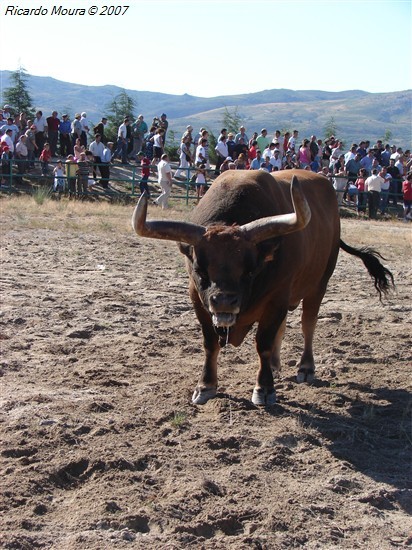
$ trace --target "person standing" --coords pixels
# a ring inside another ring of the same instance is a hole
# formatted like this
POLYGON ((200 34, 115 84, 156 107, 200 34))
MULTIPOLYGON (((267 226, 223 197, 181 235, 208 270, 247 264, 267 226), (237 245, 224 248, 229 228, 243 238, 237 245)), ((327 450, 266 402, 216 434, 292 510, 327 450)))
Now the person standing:
POLYGON ((130 157, 132 159, 136 159, 137 155, 142 149, 143 142, 145 134, 148 132, 148 128, 147 124, 144 120, 144 116, 140 114, 136 120, 132 125, 132 130, 133 146, 132 151, 130 157))
POLYGON ((101 135, 101 141, 105 146, 107 142, 107 140, 104 134, 104 130, 107 123, 107 119, 106 117, 102 117, 101 121, 93 128, 94 135, 99 134, 101 135))
POLYGON ((130 123, 129 117, 125 117, 122 124, 119 126, 117 135, 118 137, 117 146, 113 156, 113 158, 121 157, 122 164, 129 164, 127 158, 127 148, 128 144, 127 137, 127 129, 130 123))
POLYGON ((57 146, 59 134, 60 119, 57 117, 58 113, 57 111, 53 111, 51 115, 46 120, 47 124, 48 140, 50 145, 50 149, 52 157, 55 157, 56 155, 57 146))
POLYGON ((97 174, 96 170, 98 166, 101 177, 102 176, 101 167, 100 165, 102 161, 102 157, 104 149, 104 145, 101 141, 101 137, 100 133, 95 135, 95 140, 90 143, 89 147, 89 151, 92 153, 94 161, 93 166, 93 178, 96 182, 97 178, 97 174))
POLYGON ((104 148, 101 157, 101 161, 100 170, 101 178, 100 182, 103 188, 107 189, 109 185, 110 173, 110 164, 112 157, 113 142, 108 142, 104 148))
POLYGON ((65 156, 69 155, 72 151, 71 141, 70 139, 71 123, 67 114, 63 114, 59 126, 60 155, 65 156))
POLYGON ((376 219, 379 206, 380 202, 380 197, 382 186, 384 183, 384 179, 378 175, 378 170, 374 169, 371 176, 368 177, 365 182, 365 190, 368 194, 368 198, 369 216, 370 219, 376 219))
POLYGON ((45 141, 45 134, 47 130, 47 123, 43 115, 42 111, 38 110, 36 113, 34 121, 34 124, 36 128, 35 139, 37 147, 36 151, 37 151, 40 155, 44 147, 45 141))
POLYGON ((172 173, 170 165, 168 161, 168 156, 165 152, 161 157, 161 159, 157 166, 158 172, 158 182, 162 190, 160 196, 156 199, 155 203, 161 206, 163 210, 168 208, 168 200, 171 192, 172 184, 172 173))
POLYGON ((74 119, 71 124, 71 134, 72 148, 74 149, 77 139, 81 140, 82 128, 81 122, 80 121, 81 117, 80 113, 76 113, 74 119))
POLYGON ((86 112, 82 112, 80 121, 82 128, 81 136, 80 137, 82 146, 83 144, 86 149, 87 147, 87 136, 89 131, 90 125, 88 119, 87 121, 87 116, 86 112))

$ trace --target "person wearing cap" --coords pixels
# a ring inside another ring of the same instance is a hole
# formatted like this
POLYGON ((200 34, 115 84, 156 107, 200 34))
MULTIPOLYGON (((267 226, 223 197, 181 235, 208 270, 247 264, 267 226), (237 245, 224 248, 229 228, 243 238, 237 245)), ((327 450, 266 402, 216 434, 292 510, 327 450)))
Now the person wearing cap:
POLYGON ((2 113, 5 120, 7 120, 11 115, 10 110, 10 106, 7 104, 5 104, 2 113))
POLYGON ((246 134, 246 129, 243 125, 239 128, 239 132, 236 134, 235 139, 235 143, 238 144, 240 139, 242 138, 244 141, 244 143, 248 145, 249 144, 249 140, 247 135, 246 134))
POLYGON ((76 144, 76 139, 81 139, 82 129, 82 125, 80 121, 81 117, 81 113, 76 113, 74 119, 71 124, 71 138, 72 147, 73 149, 76 144))
POLYGON ((89 131, 90 125, 88 120, 87 119, 87 113, 82 111, 80 121, 82 128, 82 132, 80 137, 81 141, 81 144, 85 146, 86 149, 87 147, 87 135, 89 131))
POLYGON ((71 123, 67 114, 63 114, 59 126, 59 135, 60 151, 60 155, 65 156, 65 157, 72 153, 71 143, 70 136, 71 127, 71 123))
POLYGON ((51 115, 46 120, 47 124, 48 140, 50 145, 50 149, 52 157, 55 157, 56 155, 57 146, 59 134, 58 133, 60 124, 60 120, 57 115, 58 115, 58 111, 53 111, 51 115))
POLYGON ((133 141, 132 151, 128 158, 136 160, 138 151, 141 151, 145 134, 148 132, 148 126, 144 119, 143 115, 141 113, 131 127, 132 143, 133 141))

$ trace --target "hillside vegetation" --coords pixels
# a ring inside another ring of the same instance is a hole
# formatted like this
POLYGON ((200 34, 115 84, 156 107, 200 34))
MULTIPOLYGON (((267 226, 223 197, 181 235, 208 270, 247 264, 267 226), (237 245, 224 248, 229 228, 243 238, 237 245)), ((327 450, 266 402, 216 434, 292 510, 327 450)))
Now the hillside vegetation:
MULTIPOLYGON (((359 90, 332 92, 313 90, 298 91, 285 89, 274 89, 248 94, 207 98, 197 97, 186 94, 176 95, 145 91, 125 90, 136 102, 136 115, 142 112, 148 121, 163 112, 167 113, 171 128, 179 134, 190 123, 196 128, 206 126, 215 133, 220 130, 225 110, 237 110, 250 134, 265 126, 271 134, 275 129, 299 129, 303 138, 314 133, 323 138, 325 125, 333 118, 338 130, 339 136, 347 142, 383 138, 387 132, 391 132, 391 143, 409 148, 412 140, 411 125, 412 90, 383 93, 370 93, 359 90)), ((29 86, 36 107, 48 113, 53 109, 73 115, 77 111, 86 111, 92 122, 97 122, 106 112, 107 106, 122 89, 114 85, 92 86, 63 82, 49 77, 30 76, 29 86)), ((2 91, 8 87, 10 71, 0 71, 2 91)))

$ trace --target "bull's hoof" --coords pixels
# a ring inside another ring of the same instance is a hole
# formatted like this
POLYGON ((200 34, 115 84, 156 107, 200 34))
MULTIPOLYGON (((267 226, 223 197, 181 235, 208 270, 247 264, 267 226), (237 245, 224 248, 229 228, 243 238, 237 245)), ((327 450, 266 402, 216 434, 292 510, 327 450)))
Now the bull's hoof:
POLYGON ((215 397, 217 392, 216 388, 202 388, 196 387, 192 397, 192 403, 198 405, 203 405, 209 400, 215 397))
POLYGON ((274 388, 254 388, 252 395, 252 403, 257 406, 270 406, 276 404, 276 394, 274 388))
POLYGON ((303 368, 299 368, 297 375, 297 379, 296 377, 298 383, 311 383, 313 382, 315 377, 315 373, 314 369, 310 368, 309 369, 303 368))

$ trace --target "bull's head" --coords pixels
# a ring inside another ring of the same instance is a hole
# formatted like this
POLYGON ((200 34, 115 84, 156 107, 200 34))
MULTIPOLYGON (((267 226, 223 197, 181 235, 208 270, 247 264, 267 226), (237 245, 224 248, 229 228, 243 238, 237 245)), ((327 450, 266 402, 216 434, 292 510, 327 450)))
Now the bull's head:
POLYGON ((137 234, 144 237, 171 240, 179 242, 181 252, 185 254, 189 261, 189 271, 204 307, 208 310, 216 327, 229 327, 235 324, 237 316, 256 276, 261 272, 266 262, 272 260, 278 243, 277 237, 301 230, 308 224, 312 214, 295 175, 291 183, 291 193, 294 212, 258 219, 241 226, 212 225, 208 227, 186 222, 162 220, 146 221, 148 199, 146 195, 142 195, 135 209, 132 220, 132 225, 137 234))

